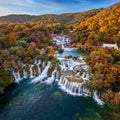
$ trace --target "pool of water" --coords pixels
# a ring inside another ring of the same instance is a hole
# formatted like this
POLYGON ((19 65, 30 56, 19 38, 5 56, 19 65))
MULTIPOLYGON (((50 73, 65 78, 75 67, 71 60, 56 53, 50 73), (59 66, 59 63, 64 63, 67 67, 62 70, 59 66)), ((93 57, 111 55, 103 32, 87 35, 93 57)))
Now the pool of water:
POLYGON ((7 90, 6 95, 0 97, 0 120, 119 120, 113 116, 109 115, 109 109, 105 106, 99 106, 92 98, 88 97, 77 97, 69 95, 64 92, 55 84, 49 86, 45 84, 37 83, 39 84, 29 84, 30 80, 30 79, 26 81, 17 86, 13 86, 12 89, 10 88, 7 90), (5 101, 7 102, 2 102, 1 100, 5 101))
POLYGON ((60 57, 71 56, 75 57, 84 55, 86 53, 80 52, 75 49, 76 50, 69 51, 65 51, 61 53, 57 52, 55 52, 55 56, 60 57))
POLYGON ((72 70, 67 70, 65 71, 60 72, 62 73, 72 73, 74 71, 72 70))

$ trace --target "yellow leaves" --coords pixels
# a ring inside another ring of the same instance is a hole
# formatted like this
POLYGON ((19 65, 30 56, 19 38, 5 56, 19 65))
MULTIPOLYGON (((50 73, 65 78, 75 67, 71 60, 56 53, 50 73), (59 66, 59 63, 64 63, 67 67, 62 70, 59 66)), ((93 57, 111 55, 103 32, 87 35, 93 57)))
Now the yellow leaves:
POLYGON ((75 29, 82 28, 86 27, 87 26, 85 22, 81 22, 81 23, 74 26, 75 29))
POLYGON ((118 17, 118 21, 120 24, 120 17, 118 17))
POLYGON ((40 26, 41 25, 37 24, 33 26, 32 29, 37 30, 41 29, 40 28, 40 26))
POLYGON ((10 33, 9 36, 9 44, 11 47, 14 46, 15 42, 16 38, 15 40, 15 34, 14 33, 10 33))
POLYGON ((115 93, 114 98, 114 100, 115 104, 120 105, 120 93, 118 92, 119 93, 115 93))
POLYGON ((50 28, 55 27, 61 24, 62 23, 51 23, 53 24, 48 24, 47 27, 52 27, 50 28))
POLYGON ((33 49, 30 45, 27 50, 28 54, 32 56, 34 53, 33 49))
POLYGON ((48 55, 49 56, 54 56, 55 51, 54 48, 50 48, 48 55))
POLYGON ((12 31, 11 33, 4 36, 3 39, 7 41, 10 47, 13 47, 15 43, 16 40, 15 35, 12 31))
POLYGON ((88 27, 88 30, 95 30, 96 24, 94 23, 90 23, 88 27))
POLYGON ((40 55, 44 55, 46 51, 45 50, 43 47, 40 51, 40 55))
POLYGON ((100 27, 99 31, 101 32, 105 32, 107 30, 107 26, 103 26, 105 27, 100 27))
POLYGON ((17 24, 16 26, 15 24, 14 31, 18 31, 22 30, 21 25, 17 24))
POLYGON ((27 27, 25 27, 24 30, 25 32, 29 32, 31 29, 27 27))

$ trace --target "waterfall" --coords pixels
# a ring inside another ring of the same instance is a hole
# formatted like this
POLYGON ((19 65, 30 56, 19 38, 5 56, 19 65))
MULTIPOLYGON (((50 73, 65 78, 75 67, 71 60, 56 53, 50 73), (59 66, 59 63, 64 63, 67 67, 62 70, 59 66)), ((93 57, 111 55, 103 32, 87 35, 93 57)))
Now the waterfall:
POLYGON ((70 48, 65 47, 63 43, 62 45, 61 45, 63 50, 66 51, 72 51, 77 49, 78 48, 74 48, 68 47, 70 48))
POLYGON ((13 75, 15 79, 15 82, 19 83, 19 82, 22 78, 20 76, 20 72, 18 71, 19 72, 14 72, 13 70, 13 75))
POLYGON ((59 74, 60 73, 56 72, 56 81, 60 80, 59 79, 59 74))
POLYGON ((30 78, 33 78, 34 77, 32 67, 33 69, 33 65, 31 65, 30 68, 30 78))
MULTIPOLYGON (((82 63, 77 61, 75 61, 71 58, 72 59, 68 59, 64 60, 64 59, 60 61, 62 63, 58 65, 60 66, 62 71, 71 70, 78 71, 76 70, 77 68, 80 72, 81 68, 81 64, 83 64, 83 61, 82 63), (66 67, 66 65, 67 65, 67 66, 66 67), (75 68, 74 69, 74 67, 75 67, 75 68)), ((85 70, 86 70, 86 69, 85 68, 85 70)))
POLYGON ((55 75, 57 71, 56 68, 52 73, 51 77, 48 77, 48 79, 46 81, 47 84, 51 84, 55 81, 56 77, 55 75))
POLYGON ((89 72, 87 72, 86 77, 85 76, 84 80, 89 80, 90 76, 89 77, 89 72))
POLYGON ((19 70, 17 74, 18 74, 18 80, 20 80, 21 79, 20 74, 19 70))
POLYGON ((17 79, 17 75, 13 70, 13 75, 15 79, 16 81, 17 79))
POLYGON ((42 65, 42 71, 45 67, 45 64, 47 63, 43 62, 42 65))
POLYGON ((34 64, 36 65, 37 64, 37 60, 35 58, 34 64))
POLYGON ((41 63, 41 61, 39 60, 37 65, 38 69, 38 74, 42 73, 41 72, 40 66, 39 66, 41 63))
POLYGON ((89 91, 88 90, 83 88, 83 83, 71 82, 66 79, 68 78, 66 78, 62 76, 61 75, 59 82, 58 80, 58 85, 59 85, 61 89, 70 94, 76 96, 82 96, 83 95, 88 96, 89 95, 89 91))
POLYGON ((23 77, 24 79, 28 78, 28 75, 25 69, 23 71, 23 77))
POLYGON ((84 79, 85 78, 85 74, 87 73, 83 72, 81 78, 84 79))
POLYGON ((65 48, 63 43, 62 45, 62 49, 64 49, 65 48))
POLYGON ((44 69, 40 75, 33 79, 31 83, 35 83, 41 81, 45 78, 47 77, 47 73, 49 68, 51 64, 51 62, 48 62, 46 67, 44 69))
POLYGON ((104 105, 104 102, 101 100, 97 94, 97 91, 94 91, 94 93, 93 97, 96 102, 100 105, 104 105))

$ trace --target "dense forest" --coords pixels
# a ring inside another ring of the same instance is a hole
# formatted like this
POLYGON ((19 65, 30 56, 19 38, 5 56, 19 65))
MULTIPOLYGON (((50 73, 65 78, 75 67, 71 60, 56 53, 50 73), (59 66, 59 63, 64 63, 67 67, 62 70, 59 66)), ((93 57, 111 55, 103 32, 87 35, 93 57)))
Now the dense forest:
POLYGON ((38 60, 40 60, 38 59, 47 61, 49 60, 54 64, 58 63, 57 62, 57 59, 53 57, 54 53, 55 49, 54 51, 55 45, 50 41, 51 33, 51 29, 46 27, 45 28, 41 27, 37 24, 33 24, 28 23, 24 24, 0 24, 0 69, 0 86, 1 90, 6 87, 11 83, 15 80, 14 79, 12 75, 12 71, 15 69, 17 71, 21 69, 24 63, 25 64, 32 64, 36 58, 38 60))
POLYGON ((73 13, 57 15, 53 15, 31 16, 16 16, 16 15, 0 17, 0 64, 0 91, 6 87, 15 80, 11 74, 13 69, 17 70, 20 69, 22 64, 26 64, 33 63, 35 59, 48 60, 52 60, 53 64, 57 64, 57 59, 53 56, 56 49, 62 49, 57 46, 50 40, 51 36, 51 33, 61 33, 61 31, 65 32, 65 33, 69 34, 72 39, 72 43, 81 51, 87 52, 87 56, 84 58, 90 67, 90 71, 93 75, 91 81, 88 83, 86 82, 85 86, 91 90, 97 90, 99 93, 102 99, 106 102, 109 107, 118 112, 120 112, 120 49, 117 50, 113 48, 105 48, 101 47, 103 43, 117 43, 120 48, 120 2, 114 5, 107 8, 95 10, 91 10, 86 12, 80 13, 73 13), (1 23, 5 21, 7 23, 1 23))
POLYGON ((74 32, 70 35, 73 39, 73 43, 74 43, 78 44, 76 45, 79 49, 88 53, 88 55, 85 59, 88 64, 89 64, 90 68, 90 72, 93 73, 93 77, 91 80, 91 82, 86 84, 86 86, 90 89, 98 90, 101 97, 111 108, 117 111, 120 111, 120 49, 116 50, 113 48, 104 48, 102 47, 103 43, 111 43, 115 44, 116 42, 120 48, 120 3, 118 3, 114 5, 102 10, 94 16, 89 18, 85 21, 81 23, 74 26, 75 28, 74 32))

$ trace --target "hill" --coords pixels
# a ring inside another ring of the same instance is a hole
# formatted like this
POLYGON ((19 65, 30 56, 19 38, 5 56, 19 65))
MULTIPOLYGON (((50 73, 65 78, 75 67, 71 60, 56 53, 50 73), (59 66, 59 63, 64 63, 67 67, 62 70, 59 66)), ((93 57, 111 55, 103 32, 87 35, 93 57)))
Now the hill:
POLYGON ((25 15, 16 15, 12 14, 12 15, 5 16, 1 16, 0 18, 0 22, 9 23, 22 23, 31 21, 32 19, 36 17, 37 16, 25 15))
POLYGON ((70 25, 78 24, 86 20, 86 19, 91 17, 95 15, 103 9, 94 9, 92 10, 91 10, 83 12, 77 13, 65 14, 61 14, 60 17, 62 19, 60 19, 62 23, 64 23, 70 25))
POLYGON ((36 16, 26 15, 15 15, 1 16, 0 18, 0 22, 11 23, 17 23, 32 22, 38 22, 42 25, 49 24, 58 23, 67 24, 71 25, 69 24, 74 24, 79 23, 84 21, 88 18, 94 15, 100 11, 102 10, 100 9, 93 9, 95 10, 84 11, 86 12, 74 13, 69 13, 57 15, 53 14, 48 14, 36 16))
POLYGON ((76 36, 77 34, 77 38, 74 38, 79 41, 80 41, 81 38, 83 38, 87 40, 90 39, 94 40, 94 42, 98 43, 96 44, 100 43, 104 43, 102 42, 109 43, 113 43, 118 42, 119 46, 120 44, 120 11, 119 13, 120 9, 120 2, 118 3, 113 5, 107 8, 103 9, 95 15, 87 19, 83 22, 74 26, 76 30, 76 31, 73 32, 73 36, 76 36))

